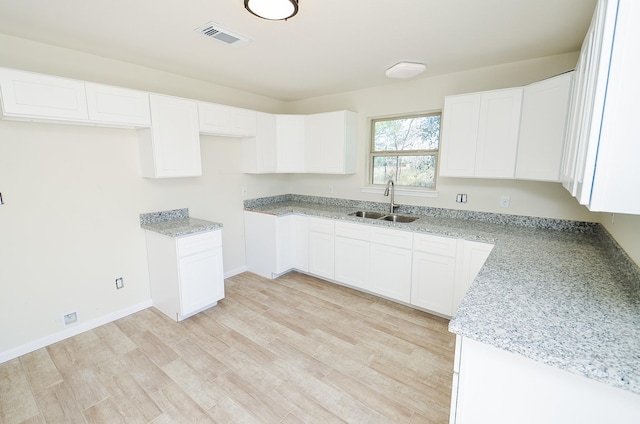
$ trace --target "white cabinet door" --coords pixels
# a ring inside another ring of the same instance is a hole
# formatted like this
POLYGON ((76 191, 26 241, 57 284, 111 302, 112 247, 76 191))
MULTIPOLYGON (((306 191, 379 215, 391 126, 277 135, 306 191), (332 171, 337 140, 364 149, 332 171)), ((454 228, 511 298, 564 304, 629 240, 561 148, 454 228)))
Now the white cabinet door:
POLYGON ((139 130, 140 142, 142 176, 152 178, 183 177, 198 176, 202 175, 197 103, 193 101, 174 97, 151 94, 150 100, 152 119, 152 128, 139 130))
POLYGON ((294 218, 293 214, 286 216, 278 217, 275 222, 276 224, 276 244, 275 248, 276 256, 276 262, 275 273, 278 275, 288 272, 294 267, 295 253, 296 248, 295 243, 296 239, 295 235, 294 218))
POLYGON ((305 171, 309 173, 344 174, 350 174, 357 172, 357 159, 356 155, 357 141, 357 114, 350 111, 338 111, 318 114, 307 115, 305 125, 305 171))
POLYGON ((566 131, 570 94, 574 72, 570 72, 536 83, 530 84, 524 88, 515 177, 519 179, 560 182, 560 171, 566 131))
POLYGON ((414 235, 411 295, 411 304, 447 316, 452 316, 456 282, 458 239, 422 234, 414 235))
POLYGON ((281 173, 301 173, 305 171, 305 155, 304 151, 305 145, 305 119, 304 115, 276 115, 276 139, 277 161, 276 172, 281 173))
POLYGON ((56 121, 87 121, 88 115, 84 82, 68 79, 9 69, 0 68, 0 91, 2 98, 2 116, 6 119, 56 121))
POLYGON ((479 120, 474 175, 478 177, 491 178, 514 178, 521 106, 523 88, 511 88, 513 89, 497 90, 482 93, 479 120))
POLYGON ((276 171, 277 161, 276 117, 272 114, 258 112, 256 117, 257 123, 257 129, 256 136, 243 139, 243 172, 248 173, 271 173, 276 171))
POLYGON ((460 303, 483 266, 492 250, 494 246, 491 244, 464 240, 462 249, 461 268, 458 274, 453 307, 453 313, 457 309, 460 303))
POLYGON ((308 236, 309 238, 308 223, 308 218, 305 216, 294 215, 293 223, 294 231, 294 236, 295 242, 293 247, 294 251, 293 263, 293 267, 303 272, 308 272, 309 264, 309 254, 308 250, 309 246, 308 236))
POLYGON ((447 177, 473 177, 475 173, 475 161, 480 111, 481 93, 468 94, 445 97, 442 124, 442 139, 440 153, 439 175, 447 177))
POLYGON ((149 98, 150 93, 123 88, 105 85, 90 83, 85 83, 89 121, 98 124, 107 124, 117 126, 146 127, 150 127, 151 121, 149 98))
MULTIPOLYGON (((588 206, 590 210, 640 215, 640 198, 633 193, 637 192, 637 184, 640 180, 640 167, 637 162, 640 157, 640 126, 638 122, 638 100, 640 96, 640 85, 637 78, 640 73, 640 58, 637 53, 640 48, 640 27, 637 23, 640 19, 640 5, 638 1, 622 0, 619 3, 613 48, 610 63, 606 97, 598 146, 596 164, 590 201, 588 206)), ((585 173, 585 180, 590 176, 585 173)))
POLYGON ((148 266, 153 306, 169 317, 178 321, 216 304, 218 300, 224 298, 224 280, 221 229, 182 237, 177 239, 146 230, 148 266))
POLYGON ((309 273, 332 280, 334 280, 335 273, 334 252, 334 220, 317 218, 309 218, 309 273))
POLYGON ((370 283, 369 273, 370 267, 370 255, 369 226, 338 221, 335 225, 335 280, 348 285, 365 290, 371 291, 372 287, 370 283))
POLYGON ((250 110, 218 104, 203 102, 198 102, 200 133, 210 135, 237 137, 245 137, 256 136, 257 130, 257 125, 256 120, 257 112, 250 110))
POLYGON ((245 211, 244 215, 245 245, 247 268, 248 271, 270 279, 275 277, 277 265, 277 251, 276 247, 277 231, 277 226, 276 222, 278 218, 274 215, 245 211))
POLYGON ((405 249, 387 245, 375 244, 371 244, 370 269, 371 290, 376 293, 394 300, 398 300, 402 302, 409 303, 411 299, 411 276, 412 253, 410 249, 405 249))
POLYGON ((448 257, 422 252, 414 252, 413 255, 411 295, 411 304, 442 315, 451 316, 453 311, 453 305, 456 270, 456 262, 455 258, 448 257))
POLYGON ((189 256, 180 258, 179 262, 180 274, 180 294, 181 316, 188 316, 206 307, 216 303, 220 299, 224 298, 224 284, 219 284, 223 280, 222 249, 220 246, 218 249, 208 250, 189 256))

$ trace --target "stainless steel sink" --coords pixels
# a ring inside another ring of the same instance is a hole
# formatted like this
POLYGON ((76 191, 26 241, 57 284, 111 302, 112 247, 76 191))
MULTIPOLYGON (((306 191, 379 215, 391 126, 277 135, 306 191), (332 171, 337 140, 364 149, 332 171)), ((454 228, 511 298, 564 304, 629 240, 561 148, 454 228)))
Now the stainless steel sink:
POLYGON ((414 221, 418 219, 419 218, 400 215, 393 214, 389 214, 389 215, 384 216, 380 219, 387 221, 402 223, 409 223, 414 221))
POLYGON ((358 217, 373 219, 378 219, 385 216, 387 214, 378 212, 362 211, 358 211, 356 212, 350 214, 350 215, 358 217))

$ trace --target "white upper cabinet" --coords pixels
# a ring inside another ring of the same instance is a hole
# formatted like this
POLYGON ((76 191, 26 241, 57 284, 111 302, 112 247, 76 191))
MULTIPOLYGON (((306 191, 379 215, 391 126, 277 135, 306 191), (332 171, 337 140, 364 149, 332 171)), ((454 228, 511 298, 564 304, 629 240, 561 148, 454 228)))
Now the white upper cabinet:
POLYGON ((152 122, 152 128, 139 130, 142 176, 152 178, 183 177, 202 176, 197 103, 195 101, 174 97, 151 94, 150 99, 152 122))
POLYGON ((252 110, 242 109, 224 105, 202 102, 198 102, 198 106, 200 129, 201 134, 235 137, 246 137, 255 136, 257 132, 257 112, 252 110))
POLYGON ((90 83, 85 83, 89 121, 98 124, 111 124, 117 126, 148 127, 151 125, 151 121, 149 99, 149 93, 123 88, 105 85, 90 83))
POLYGON ((256 121, 257 119, 257 131, 255 137, 250 137, 243 139, 243 173, 271 173, 276 172, 277 161, 276 126, 276 116, 272 114, 257 112, 256 121))
POLYGON ((440 176, 453 177, 514 178, 522 96, 522 87, 477 93, 446 97, 444 106, 440 172, 440 176))
POLYGON ((481 93, 451 96, 447 96, 444 102, 441 152, 439 175, 447 177, 474 177, 475 159, 481 100, 481 93))
POLYGON ((528 85, 524 89, 515 178, 520 179, 559 182, 569 106, 569 101, 574 72, 569 72, 546 80, 528 85))
POLYGON ((603 0, 599 2, 581 52, 576 73, 576 81, 572 97, 569 138, 564 154, 563 173, 563 185, 583 204, 593 211, 633 214, 640 214, 640 198, 634 195, 640 176, 640 168, 637 163, 640 153, 640 127, 637 122, 637 102, 640 97, 640 56, 636 53, 640 47, 640 26, 636 25, 640 17, 640 4, 633 0, 603 0))
POLYGON ((480 111, 474 176, 490 178, 514 178, 515 168, 523 88, 512 88, 503 90, 498 90, 482 93, 480 111))
POLYGON ((84 82, 75 80, 44 75, 9 69, 0 68, 0 88, 2 99, 2 116, 6 119, 45 121, 87 121, 88 115, 84 82))
POLYGON ((283 173, 303 173, 305 170, 305 115, 276 115, 276 151, 277 161, 276 172, 283 173))
POLYGON ((306 115, 305 132, 305 171, 309 173, 342 174, 349 174, 357 172, 357 159, 356 155, 357 141, 357 114, 350 110, 306 115))

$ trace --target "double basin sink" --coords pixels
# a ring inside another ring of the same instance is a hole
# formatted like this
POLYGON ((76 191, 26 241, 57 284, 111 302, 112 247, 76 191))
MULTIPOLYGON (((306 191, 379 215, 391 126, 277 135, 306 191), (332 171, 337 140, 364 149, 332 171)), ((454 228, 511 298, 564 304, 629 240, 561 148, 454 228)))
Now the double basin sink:
POLYGON ((409 223, 414 221, 419 218, 407 216, 394 214, 390 214, 377 212, 363 211, 358 211, 348 215, 364 218, 394 222, 403 223, 409 223))

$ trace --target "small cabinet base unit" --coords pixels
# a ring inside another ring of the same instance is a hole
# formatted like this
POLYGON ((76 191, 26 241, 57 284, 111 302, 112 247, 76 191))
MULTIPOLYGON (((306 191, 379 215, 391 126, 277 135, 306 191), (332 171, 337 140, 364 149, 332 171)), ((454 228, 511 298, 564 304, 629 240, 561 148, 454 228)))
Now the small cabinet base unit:
POLYGON ((148 259, 152 301, 154 307, 173 319, 179 321, 217 304, 224 296, 223 256, 222 251, 221 230, 217 230, 176 238, 170 237, 146 230, 148 259))

